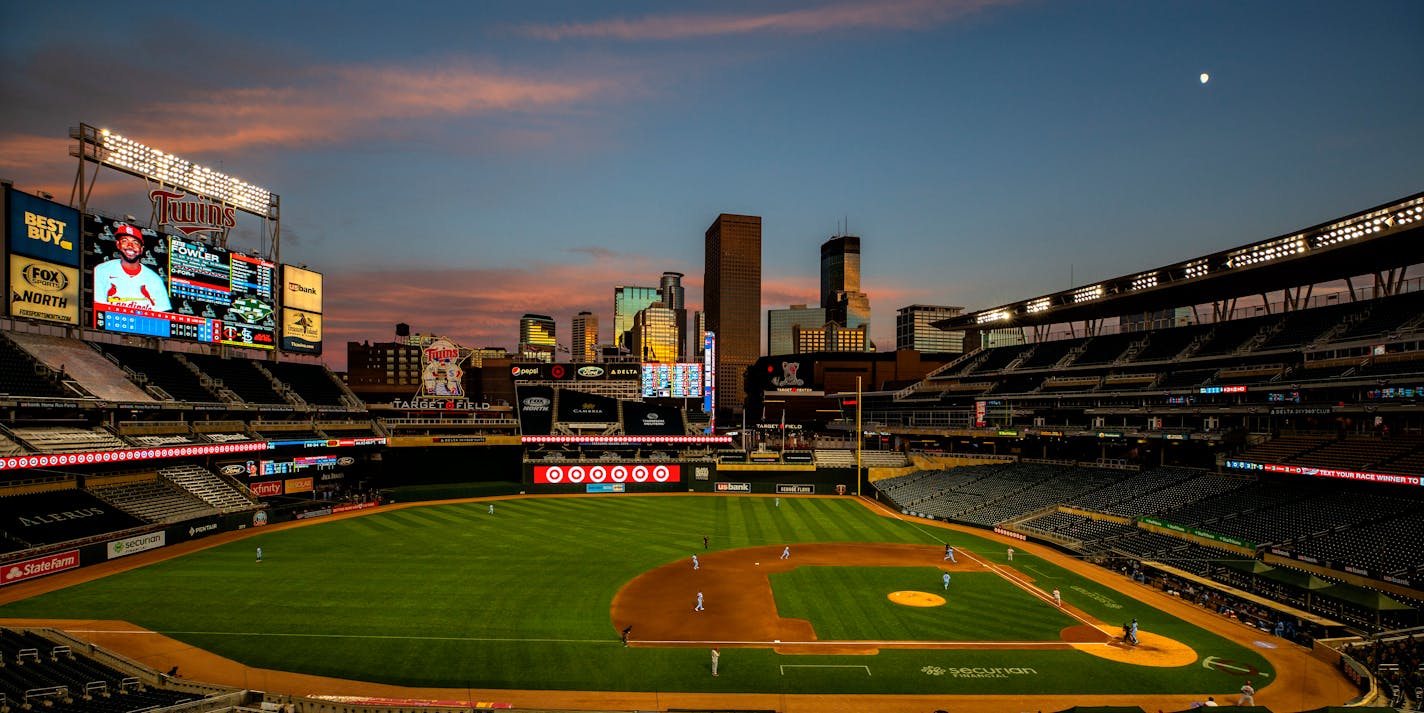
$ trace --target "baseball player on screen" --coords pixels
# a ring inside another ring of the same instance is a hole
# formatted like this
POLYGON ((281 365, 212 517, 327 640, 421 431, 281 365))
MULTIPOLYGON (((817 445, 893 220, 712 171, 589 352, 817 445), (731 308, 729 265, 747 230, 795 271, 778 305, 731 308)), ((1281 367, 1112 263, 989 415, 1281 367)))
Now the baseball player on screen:
POLYGON ((115 246, 119 253, 117 257, 101 263, 94 268, 94 297, 96 304, 119 305, 160 312, 171 311, 172 307, 167 288, 158 273, 141 263, 144 251, 144 237, 137 227, 126 224, 118 224, 115 229, 115 246))

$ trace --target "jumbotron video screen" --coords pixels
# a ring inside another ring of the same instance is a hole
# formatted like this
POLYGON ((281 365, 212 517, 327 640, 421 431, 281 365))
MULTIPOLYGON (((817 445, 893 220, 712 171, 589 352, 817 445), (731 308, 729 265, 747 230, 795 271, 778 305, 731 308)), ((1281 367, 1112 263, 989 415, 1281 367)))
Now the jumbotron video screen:
POLYGON ((97 329, 165 338, 176 338, 271 350, 275 345, 276 320, 274 295, 276 263, 120 221, 101 219, 91 224, 85 252, 93 293, 93 326, 97 329))

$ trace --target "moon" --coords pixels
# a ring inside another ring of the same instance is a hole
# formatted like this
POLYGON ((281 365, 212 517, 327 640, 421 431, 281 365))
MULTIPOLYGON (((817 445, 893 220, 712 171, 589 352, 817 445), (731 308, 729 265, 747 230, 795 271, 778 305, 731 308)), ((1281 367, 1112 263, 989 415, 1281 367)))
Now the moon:
POLYGON ((1209 82, 1210 76, 1208 73, 1204 72, 1200 74, 1199 80, 1200 78, 1200 83, 1204 85, 1209 82))

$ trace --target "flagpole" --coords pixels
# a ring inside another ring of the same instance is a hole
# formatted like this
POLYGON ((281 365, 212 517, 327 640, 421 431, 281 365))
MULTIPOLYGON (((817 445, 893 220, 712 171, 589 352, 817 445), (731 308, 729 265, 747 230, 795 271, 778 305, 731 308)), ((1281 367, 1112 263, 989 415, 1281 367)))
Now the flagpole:
POLYGON ((856 473, 857 477, 856 488, 857 497, 861 496, 862 464, 862 452, 864 436, 862 430, 861 375, 856 377, 857 388, 856 407, 857 412, 856 425, 857 448, 856 449, 856 473))

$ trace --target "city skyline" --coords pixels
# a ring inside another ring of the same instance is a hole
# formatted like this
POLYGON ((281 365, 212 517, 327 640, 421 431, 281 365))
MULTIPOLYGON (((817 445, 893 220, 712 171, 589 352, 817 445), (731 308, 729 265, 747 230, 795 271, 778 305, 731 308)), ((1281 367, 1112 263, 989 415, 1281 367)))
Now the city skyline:
MULTIPOLYGON (((107 5, 83 1, 63 6, 24 4, 6 8, 12 39, 1 49, 9 71, 0 75, 0 177, 65 202, 76 177, 67 131, 85 121, 260 185, 283 196, 282 259, 325 275, 325 362, 343 369, 346 341, 389 341, 398 322, 475 347, 516 347, 520 314, 547 313, 565 330, 580 310, 614 321, 608 292, 616 285, 650 285, 663 271, 684 273, 688 314, 703 306, 702 230, 722 212, 763 217, 761 312, 820 301, 815 247, 844 232, 864 239, 861 289, 874 305, 871 339, 882 348, 895 342, 893 312, 910 304, 988 307, 1271 237, 1424 189, 1423 151, 1412 128, 1424 100, 1412 91, 1424 49, 1400 38, 1401 28, 1424 26, 1424 5, 1381 1, 1363 9, 1324 1, 1277 6, 1227 2, 1058 4, 1009 0, 678 4, 557 2, 528 6, 429 4, 394 12, 374 2, 331 8, 255 1, 238 14, 207 6, 107 5), (103 36, 74 32, 74 17, 102 12, 103 36), (203 37, 202 49, 176 61, 168 50, 203 37)), ((149 215, 145 182, 105 170, 90 207, 111 216, 149 215)), ((255 220, 241 216, 232 243, 243 249, 257 245, 255 220)))

